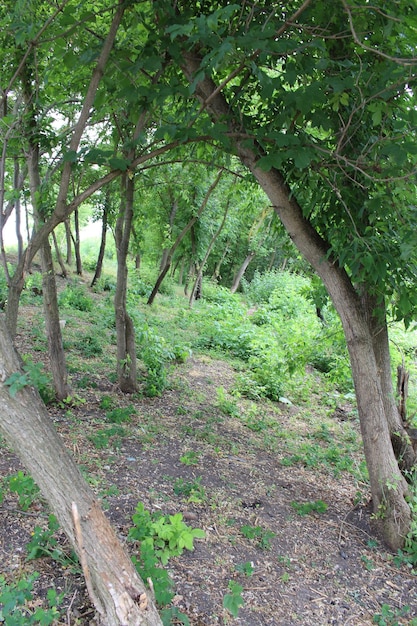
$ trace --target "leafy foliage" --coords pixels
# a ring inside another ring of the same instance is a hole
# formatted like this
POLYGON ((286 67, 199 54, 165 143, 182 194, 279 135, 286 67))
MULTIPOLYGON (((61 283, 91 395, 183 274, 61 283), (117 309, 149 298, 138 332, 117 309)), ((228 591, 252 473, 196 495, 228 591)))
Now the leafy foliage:
POLYGON ((69 284, 60 292, 58 300, 60 306, 66 308, 72 308, 81 311, 92 311, 94 304, 93 299, 88 294, 84 287, 74 284, 69 284))
POLYGON ((171 557, 181 555, 185 549, 193 551, 195 538, 202 538, 206 535, 203 530, 190 528, 185 524, 181 513, 167 516, 156 513, 152 514, 144 507, 143 503, 138 503, 135 513, 132 518, 134 525, 129 531, 128 538, 140 544, 140 553, 139 558, 135 556, 133 561, 143 580, 151 578, 153 583, 157 602, 162 606, 168 604, 172 598, 172 583, 166 570, 162 569, 160 565, 166 565, 171 557))
POLYGON ((16 474, 10 477, 8 483, 10 491, 18 494, 18 503, 23 511, 27 511, 35 501, 39 498, 40 492, 39 488, 34 481, 32 477, 19 470, 16 474))
POLYGON ((62 594, 58 595, 55 589, 48 589, 47 596, 48 607, 46 608, 39 606, 36 608, 31 607, 33 596, 33 585, 39 574, 35 571, 34 573, 13 583, 7 583, 5 577, 0 574, 0 621, 7 626, 26 626, 30 625, 43 626, 49 626, 56 623, 60 619, 61 613, 58 607, 62 600, 62 594))
POLYGON ((223 607, 231 613, 233 617, 238 617, 239 609, 244 603, 244 600, 242 596, 243 588, 240 584, 230 579, 228 586, 230 593, 226 594, 223 599, 223 607))
POLYGON ((37 389, 42 399, 46 404, 54 400, 55 396, 51 383, 51 379, 49 375, 45 373, 41 364, 35 363, 27 356, 24 359, 24 364, 22 367, 23 372, 16 372, 10 375, 3 383, 9 387, 9 392, 12 397, 14 397, 18 391, 27 386, 32 386, 37 389))

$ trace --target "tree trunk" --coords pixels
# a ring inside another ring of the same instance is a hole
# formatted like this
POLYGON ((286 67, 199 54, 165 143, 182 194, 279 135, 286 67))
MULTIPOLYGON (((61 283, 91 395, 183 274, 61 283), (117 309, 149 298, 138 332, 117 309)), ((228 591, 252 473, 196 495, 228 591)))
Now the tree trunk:
POLYGON ((71 265, 72 263, 72 237, 70 223, 68 218, 64 222, 66 238, 66 261, 67 265, 71 265))
POLYGON ((173 255, 179 245, 189 231, 192 230, 195 223, 200 217, 206 206, 209 199, 219 182, 223 173, 223 168, 219 170, 216 178, 210 186, 196 215, 191 218, 191 219, 183 229, 176 239, 168 253, 163 270, 160 273, 146 304, 151 305, 158 292, 159 288, 169 269, 171 264, 173 255))
POLYGON ((99 280, 101 276, 103 263, 106 244, 107 229, 108 223, 108 213, 107 198, 110 192, 106 189, 106 200, 105 205, 103 210, 102 223, 101 240, 99 252, 96 267, 95 273, 91 283, 92 288, 98 280, 99 280))
POLYGON ((227 200, 226 206, 222 220, 218 228, 214 234, 210 242, 204 257, 202 261, 199 266, 197 277, 195 281, 190 295, 189 302, 190 308, 193 304, 194 300, 201 297, 202 282, 203 270, 207 261, 216 241, 222 230, 226 221, 227 216, 230 204, 230 200, 227 200))
MULTIPOLYGON (((304 216, 301 208, 280 172, 273 168, 267 172, 257 167, 258 154, 237 140, 234 147, 237 155, 252 173, 267 195, 295 245, 313 267, 322 280, 341 319, 349 352, 371 489, 374 513, 385 541, 394 551, 402 546, 411 524, 411 512, 406 500, 408 493, 407 484, 401 473, 393 451, 385 408, 380 374, 374 351, 372 335, 362 310, 360 299, 345 271, 328 254, 329 246, 304 216)), ((234 117, 222 93, 209 77, 205 77, 197 84, 196 94, 215 120, 230 119, 230 130, 234 132, 234 117)), ((184 51, 184 72, 192 80, 201 67, 199 57, 193 52, 184 51)), ((239 122, 239 132, 243 131, 239 122)))
POLYGON ((76 262, 76 271, 77 275, 82 275, 82 263, 80 249, 80 240, 79 217, 79 213, 77 207, 74 212, 74 219, 75 235, 73 239, 74 247, 76 262))
POLYGON ((87 589, 99 615, 100 623, 104 626, 158 626, 162 624, 154 605, 150 593, 146 590, 93 494, 73 460, 64 447, 50 420, 38 393, 30 387, 25 387, 12 398, 4 381, 13 373, 20 371, 20 363, 3 320, 0 315, 0 400, 2 408, 0 415, 0 426, 6 438, 40 488, 79 557, 87 584, 87 589))
POLYGON ((372 338, 373 348, 378 369, 386 418, 395 455, 402 471, 411 472, 416 462, 416 455, 408 437, 395 400, 389 345, 389 339, 386 318, 385 302, 369 294, 369 290, 363 289, 362 303, 372 338))
POLYGON ((59 312, 55 277, 51 249, 47 239, 41 249, 42 286, 43 292, 43 302, 46 332, 48 341, 48 350, 51 370, 56 398, 58 400, 63 400, 71 395, 72 391, 68 383, 68 377, 62 339, 62 335, 59 320, 59 312))
MULTIPOLYGON (((48 351, 56 398, 61 401, 71 395, 71 390, 68 384, 68 378, 59 319, 59 312, 54 268, 51 249, 48 238, 43 241, 40 251, 41 261, 43 298, 45 325, 48 342, 48 351)), ((22 80, 24 99, 29 111, 29 117, 26 130, 27 148, 27 159, 31 200, 34 214, 35 228, 39 227, 42 221, 43 209, 40 204, 40 195, 41 183, 39 157, 40 152, 39 145, 34 139, 37 135, 36 112, 32 106, 35 100, 31 85, 29 71, 25 65, 22 69, 22 80)))
POLYGON ((128 314, 126 306, 127 294, 127 280, 128 274, 127 259, 133 212, 134 181, 125 174, 122 177, 122 195, 120 212, 116 223, 115 234, 117 257, 117 281, 114 301, 117 341, 117 369, 118 383, 121 390, 126 393, 131 393, 136 390, 137 380, 137 369, 136 358, 135 335, 133 323, 128 314))
MULTIPOLYGON (((21 208, 20 195, 15 202, 15 232, 18 245, 18 260, 22 259, 23 249, 23 238, 21 232, 21 208)), ((14 188, 16 191, 21 189, 21 187, 23 184, 23 178, 20 173, 19 160, 15 157, 14 170, 14 188)))
POLYGON ((228 241, 225 246, 223 253, 221 257, 218 261, 215 267, 212 278, 218 283, 221 279, 220 273, 221 267, 226 257, 229 252, 229 247, 230 243, 228 241))
POLYGON ((249 252, 240 268, 239 269, 233 281, 233 283, 230 289, 231 293, 235 293, 239 286, 242 278, 248 266, 255 256, 256 252, 254 251, 249 252))
POLYGON ((52 235, 54 246, 55 251, 57 258, 58 263, 61 269, 61 275, 64 279, 65 278, 67 277, 67 273, 62 257, 57 240, 56 236, 55 231, 52 231, 52 235))

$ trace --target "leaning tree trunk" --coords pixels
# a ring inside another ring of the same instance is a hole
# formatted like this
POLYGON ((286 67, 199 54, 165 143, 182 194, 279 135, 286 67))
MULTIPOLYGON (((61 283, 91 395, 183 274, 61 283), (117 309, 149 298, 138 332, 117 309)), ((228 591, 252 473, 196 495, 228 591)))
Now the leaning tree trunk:
POLYGON ((0 427, 8 441, 40 488, 79 557, 90 597, 97 610, 100 624, 104 626, 162 626, 150 593, 143 584, 95 497, 53 426, 38 394, 33 388, 25 387, 12 398, 5 383, 10 375, 20 371, 20 363, 2 317, 0 315, 0 401, 2 409, 0 413, 0 427))
POLYGON ((128 274, 127 259, 133 212, 134 181, 125 174, 122 177, 122 204, 115 228, 115 235, 117 255, 117 281, 114 301, 117 343, 117 370, 118 384, 121 390, 126 393, 131 393, 136 390, 137 382, 137 370, 135 336, 134 325, 127 311, 127 284, 128 274))
MULTIPOLYGON (((302 209, 279 171, 273 168, 269 171, 261 170, 257 165, 259 154, 235 139, 234 146, 237 155, 245 166, 250 170, 269 198, 280 219, 297 248, 310 263, 322 280, 341 319, 349 352, 356 394, 365 454, 368 469, 374 512, 385 541, 395 550, 402 546, 411 524, 411 511, 406 499, 408 495, 407 484, 401 473, 392 447, 383 398, 383 391, 370 330, 362 310, 360 299, 344 269, 328 255, 329 246, 304 216, 302 209)), ((223 94, 209 77, 204 77, 197 85, 195 92, 214 120, 230 120, 231 135, 236 129, 243 132, 240 121, 235 118, 223 94)), ((183 50, 183 69, 189 80, 194 80, 196 73, 200 71, 200 60, 197 53, 183 50)))
POLYGON ((248 266, 255 256, 256 252, 254 251, 249 252, 241 266, 238 271, 233 281, 233 283, 230 289, 231 293, 235 293, 237 290, 248 266))
POLYGON ((204 210, 212 193, 213 193, 219 182, 223 173, 223 168, 221 168, 218 173, 215 179, 208 189, 196 215, 193 216, 183 229, 168 252, 165 260, 165 264, 157 279, 156 283, 148 299, 147 304, 151 306, 157 294, 161 284, 169 270, 172 260, 174 254, 179 245, 189 231, 193 232, 193 226, 200 217, 204 210))
POLYGON ((210 242, 203 259, 199 265, 197 276, 192 289, 189 300, 190 307, 193 305, 194 301, 197 297, 201 297, 202 280, 203 274, 203 270, 205 266, 216 241, 220 234, 225 224, 228 212, 230 205, 230 199, 226 202, 226 206, 222 220, 218 228, 214 234, 210 242))
POLYGON ((250 168, 268 196, 295 245, 309 262, 323 281, 341 320, 349 352, 365 454, 369 476, 375 517, 378 526, 387 544, 395 550, 403 546, 405 538, 410 529, 411 519, 411 511, 406 499, 408 495, 408 486, 401 472, 393 450, 383 398, 383 390, 371 333, 362 309, 361 301, 345 271, 327 255, 327 246, 312 226, 304 217, 300 207, 281 176, 276 170, 265 172, 256 167, 256 160, 253 155, 242 148, 241 155, 242 159, 250 168))

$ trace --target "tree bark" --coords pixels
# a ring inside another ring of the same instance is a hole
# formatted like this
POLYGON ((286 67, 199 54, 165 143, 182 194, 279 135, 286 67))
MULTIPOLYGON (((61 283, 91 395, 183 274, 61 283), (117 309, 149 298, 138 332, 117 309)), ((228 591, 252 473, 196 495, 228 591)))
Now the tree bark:
POLYGON ((14 349, 2 316, 0 316, 0 400, 2 408, 0 415, 0 426, 6 438, 41 490, 79 557, 87 584, 87 589, 99 615, 100 623, 104 626, 162 626, 150 593, 144 586, 93 494, 53 426, 38 394, 33 388, 25 387, 12 398, 9 393, 9 389, 4 383, 11 374, 20 371, 20 361, 14 349))
POLYGON ((68 277, 67 276, 67 272, 63 261, 61 252, 59 248, 58 242, 56 236, 55 231, 52 231, 52 235, 54 246, 56 257, 61 270, 61 276, 64 278, 68 277))
MULTIPOLYGON (((304 216, 302 210, 280 172, 273 168, 268 172, 257 167, 258 154, 235 139, 234 146, 237 155, 245 166, 250 170, 269 198, 271 203, 295 245, 312 266, 322 280, 341 319, 349 352, 371 489, 375 518, 386 542, 394 550, 402 547, 411 524, 411 512, 406 500, 408 493, 407 483, 402 475, 393 450, 383 398, 382 384, 374 351, 372 335, 362 310, 360 299, 344 269, 339 266, 336 259, 329 258, 328 245, 304 216)), ((242 131, 222 93, 210 78, 205 77, 197 84, 196 95, 215 120, 229 120, 229 127, 236 137, 235 130, 242 131)), ((184 51, 183 70, 191 81, 200 69, 200 59, 195 53, 184 51)))
POLYGON ((121 192, 122 196, 120 212, 116 223, 115 234, 117 257, 117 281, 114 301, 117 342, 117 368, 118 384, 121 390, 126 393, 131 393, 136 390, 137 382, 137 371, 135 337, 133 322, 128 314, 126 306, 127 300, 127 283, 128 273, 127 260, 133 212, 134 180, 125 174, 122 177, 121 192))
POLYGON ((75 234, 73 240, 76 262, 76 274, 81 276, 83 271, 82 268, 82 264, 80 248, 80 238, 79 217, 78 208, 76 208, 74 212, 74 226, 75 234))
POLYGON ((191 219, 183 229, 176 239, 168 253, 163 270, 160 272, 155 285, 148 299, 147 304, 151 306, 158 292, 160 286, 170 267, 174 253, 185 236, 192 228, 203 212, 211 195, 217 186, 223 173, 223 168, 221 168, 218 173, 215 179, 208 189, 196 215, 191 218, 191 219))
POLYGON ((109 187, 106 191, 104 208, 103 209, 102 222, 101 239, 99 252, 96 267, 95 273, 91 283, 92 288, 100 278, 101 276, 106 244, 107 231, 108 221, 109 199, 110 193, 109 187))
POLYGON ((416 455, 408 436, 395 400, 389 345, 389 339, 386 316, 385 302, 369 294, 369 289, 363 288, 362 293, 362 303, 368 325, 371 333, 374 352, 381 384, 382 398, 392 444, 399 466, 403 472, 411 472, 416 462, 416 455))
POLYGON ((204 257, 200 265, 197 273, 197 277, 194 283, 190 296, 189 301, 190 307, 192 306, 194 301, 197 297, 201 297, 201 293, 203 270, 207 261, 216 241, 222 230, 226 221, 227 216, 230 204, 230 200, 227 200, 226 206, 222 220, 218 228, 214 234, 211 240, 207 249, 204 257))
MULTIPOLYGON (((42 283, 45 324, 48 343, 48 353, 56 398, 61 401, 71 395, 71 389, 68 383, 68 377, 63 346, 61 329, 59 322, 59 312, 54 268, 51 249, 48 238, 43 241, 40 252, 42 275, 42 283)), ((25 138, 27 142, 27 160, 30 191, 34 217, 35 228, 39 227, 42 222, 44 210, 41 204, 41 182, 39 158, 40 154, 39 144, 35 139, 37 135, 36 111, 33 104, 35 100, 31 85, 30 70, 23 64, 21 76, 24 100, 28 109, 28 119, 25 138)))
POLYGON ((234 278, 233 283, 230 289, 231 293, 235 293, 239 286, 242 278, 248 266, 255 256, 256 252, 254 251, 249 252, 234 278))

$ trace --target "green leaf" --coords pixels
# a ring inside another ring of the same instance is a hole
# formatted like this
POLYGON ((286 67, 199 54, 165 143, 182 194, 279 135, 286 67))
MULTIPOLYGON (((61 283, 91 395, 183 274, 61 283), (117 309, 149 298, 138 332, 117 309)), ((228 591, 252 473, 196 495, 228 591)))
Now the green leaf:
POLYGON ((243 587, 237 583, 233 581, 229 581, 229 588, 231 592, 230 594, 226 594, 223 599, 223 607, 231 613, 233 617, 237 617, 239 612, 239 608, 245 603, 242 597, 243 587))
POLYGON ((77 152, 73 150, 69 150, 63 153, 63 161, 66 162, 75 163, 77 160, 77 152))
POLYGON ((117 170, 126 171, 128 168, 130 164, 130 160, 125 159, 118 157, 111 157, 108 161, 108 163, 113 170, 117 170))

